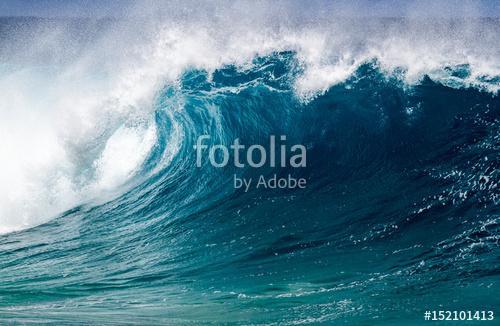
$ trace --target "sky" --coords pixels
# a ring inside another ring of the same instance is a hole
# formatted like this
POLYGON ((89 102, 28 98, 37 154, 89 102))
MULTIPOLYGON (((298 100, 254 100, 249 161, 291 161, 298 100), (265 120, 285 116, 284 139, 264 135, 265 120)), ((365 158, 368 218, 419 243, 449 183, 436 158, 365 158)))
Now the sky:
MULTIPOLYGON (((330 13, 334 16, 372 16, 379 17, 430 16, 455 17, 500 17, 500 0, 494 0, 349 0, 275 0, 269 2, 273 4, 285 3, 299 12, 303 11, 314 12, 315 10, 330 13)), ((145 16, 163 11, 175 10, 176 6, 186 7, 191 5, 195 8, 204 7, 208 4, 213 5, 214 1, 178 0, 168 1, 152 0, 20 0, 0 0, 0 16, 27 16, 50 17, 92 17, 96 18, 109 17, 116 17, 145 16)), ((215 6, 235 6, 235 1, 219 1, 215 6)), ((265 5, 266 0, 257 0, 260 6, 265 5)), ((237 0, 236 5, 240 2, 244 2, 248 5, 249 1, 243 0, 237 0)))

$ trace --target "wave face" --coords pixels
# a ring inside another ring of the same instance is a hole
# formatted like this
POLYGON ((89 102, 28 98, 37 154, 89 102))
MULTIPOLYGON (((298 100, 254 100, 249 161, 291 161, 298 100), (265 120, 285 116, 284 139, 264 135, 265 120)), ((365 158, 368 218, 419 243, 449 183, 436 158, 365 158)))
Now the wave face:
MULTIPOLYGON (((446 59, 421 48, 428 55, 418 58, 395 57, 405 38, 378 47, 349 41, 336 53, 328 44, 334 33, 325 28, 300 38, 301 32, 265 35, 267 42, 249 35, 240 43, 191 30, 190 37, 169 27, 151 43, 112 58, 117 64, 105 65, 97 50, 80 58, 77 63, 51 58, 41 68, 4 53, 0 83, 9 106, 1 105, 3 139, 0 231, 5 232, 0 238, 0 319, 20 322, 93 323, 218 323, 267 324, 350 323, 388 324, 403 320, 419 324, 424 310, 445 304, 447 310, 492 310, 500 305, 499 293, 499 180, 500 118, 498 56, 472 49, 462 42, 463 51, 449 51, 446 59), (207 163, 197 168, 194 146, 199 135, 210 135, 209 143, 231 145, 236 137, 244 144, 262 144, 269 150, 269 135, 286 135, 289 143, 307 146, 307 167, 216 168, 207 163), (247 177, 285 175, 307 179, 306 190, 270 189, 234 190, 233 174, 247 177), (238 48, 251 38, 256 42, 238 48)), ((498 28, 498 20, 485 22, 485 31, 498 28)), ((392 31, 402 22, 381 22, 392 31)))

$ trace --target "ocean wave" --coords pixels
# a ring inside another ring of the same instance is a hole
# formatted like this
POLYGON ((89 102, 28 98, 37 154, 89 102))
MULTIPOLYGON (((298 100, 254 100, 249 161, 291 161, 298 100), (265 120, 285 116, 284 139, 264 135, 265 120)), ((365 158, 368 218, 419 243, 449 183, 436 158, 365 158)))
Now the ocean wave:
MULTIPOLYGON (((233 32, 221 34, 218 25, 202 29, 183 26, 159 25, 141 41, 121 53, 104 45, 111 39, 116 43, 129 41, 137 35, 128 33, 133 26, 123 25, 109 27, 95 36, 95 44, 69 62, 68 53, 52 53, 45 67, 32 67, 15 63, 20 59, 6 55, 1 82, 5 101, 2 107, 3 153, 4 161, 10 163, 2 168, 2 228, 3 232, 37 225, 76 205, 101 196, 103 192, 121 186, 133 177, 153 147, 157 133, 154 116, 157 109, 154 104, 164 87, 176 87, 187 72, 194 69, 206 71, 208 79, 232 66, 240 75, 248 75, 247 83, 260 83, 262 78, 274 78, 267 68, 258 64, 260 58, 278 56, 282 53, 294 53, 294 63, 284 68, 289 70, 281 78, 286 80, 284 90, 291 90, 306 102, 353 77, 364 65, 374 65, 383 73, 379 78, 399 79, 406 88, 420 83, 428 77, 452 88, 475 87, 497 95, 499 70, 494 48, 484 43, 495 40, 495 21, 484 21, 481 30, 482 40, 474 39, 478 27, 471 23, 465 26, 454 23, 419 25, 412 21, 383 20, 370 22, 367 26, 354 22, 334 23, 276 30, 265 25, 254 31, 235 28, 233 32), (142 147, 132 158, 130 148, 142 147)), ((35 21, 24 29, 52 31, 48 36, 29 40, 32 57, 40 59, 48 44, 56 46, 70 39, 68 23, 35 21)), ((4 41, 15 49, 27 45, 4 41)), ((169 110, 183 110, 182 103, 172 103, 175 107, 169 110)), ((234 85, 236 92, 249 85, 234 85)), ((273 88, 273 83, 261 83, 273 88)), ((221 87, 218 92, 228 91, 221 87)))
MULTIPOLYGON (((92 46, 74 58, 53 52, 40 67, 4 53, 0 77, 2 95, 0 127, 0 228, 1 286, 0 318, 31 318, 37 321, 63 321, 114 322, 107 317, 134 316, 131 322, 228 322, 261 324, 330 322, 346 317, 353 321, 397 317, 429 305, 443 302, 429 288, 457 291, 449 296, 469 299, 472 293, 487 293, 497 274, 498 233, 499 65, 495 40, 498 21, 486 21, 458 27, 453 21, 422 25, 407 21, 379 20, 367 24, 355 22, 280 28, 265 26, 257 30, 228 29, 162 24, 140 39, 130 23, 114 25, 92 37, 92 46), (199 135, 210 135, 206 145, 231 145, 236 137, 244 144, 260 144, 270 151, 269 135, 285 135, 289 144, 303 144, 307 149, 307 167, 215 168, 206 161, 198 168, 193 148, 199 135), (247 192, 233 188, 232 175, 248 177, 277 175, 308 179, 306 190, 252 189, 247 192)), ((64 33, 36 41, 59 45, 70 37, 64 33)), ((30 45, 33 58, 40 58, 48 44, 30 45)), ((482 299, 483 309, 495 304, 482 299)))

